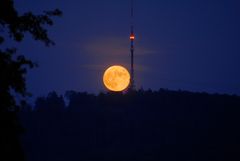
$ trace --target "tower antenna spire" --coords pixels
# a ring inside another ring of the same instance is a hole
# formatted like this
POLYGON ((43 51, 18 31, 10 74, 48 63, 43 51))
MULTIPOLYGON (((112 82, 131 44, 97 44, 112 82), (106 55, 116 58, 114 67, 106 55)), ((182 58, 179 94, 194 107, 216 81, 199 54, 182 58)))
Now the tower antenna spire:
POLYGON ((131 18, 133 18, 133 8, 134 10, 133 5, 133 0, 131 0, 131 18))
POLYGON ((133 90, 135 89, 134 80, 134 38, 135 40, 134 29, 133 21, 134 15, 134 2, 135 1, 131 0, 131 20, 130 35, 130 40, 131 46, 130 44, 131 60, 131 72, 130 85, 130 89, 133 90))

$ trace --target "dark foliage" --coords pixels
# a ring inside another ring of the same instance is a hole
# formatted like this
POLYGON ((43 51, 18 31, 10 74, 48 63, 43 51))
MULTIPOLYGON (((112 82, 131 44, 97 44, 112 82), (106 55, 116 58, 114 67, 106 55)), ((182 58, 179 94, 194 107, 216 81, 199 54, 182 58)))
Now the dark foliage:
POLYGON ((239 152, 240 150, 240 130, 239 126, 240 120, 240 97, 236 96, 200 93, 194 93, 182 91, 171 91, 162 89, 156 92, 152 91, 133 91, 125 94, 119 93, 102 93, 96 96, 86 93, 81 93, 73 91, 66 92, 65 97, 68 101, 67 105, 64 104, 64 98, 58 95, 54 92, 45 97, 38 98, 33 110, 22 112, 21 116, 25 126, 28 130, 23 140, 29 161, 77 161, 81 160, 88 161, 150 161, 148 160, 157 161, 161 160, 168 161, 236 161, 240 160, 239 152))
POLYGON ((53 41, 49 39, 47 34, 46 25, 52 25, 53 23, 51 17, 61 15, 61 12, 59 10, 49 11, 44 12, 44 14, 40 15, 35 15, 30 12, 25 13, 22 15, 19 14, 14 7, 14 4, 12 0, 1 0, 0 3, 0 125, 1 129, 0 138, 0 150, 0 160, 3 161, 11 161, 24 160, 23 154, 21 150, 20 145, 18 140, 18 136, 22 129, 17 120, 16 114, 20 106, 25 104, 25 97, 29 95, 27 92, 26 87, 25 77, 28 69, 36 66, 32 61, 24 57, 24 55, 16 54, 16 48, 7 48, 7 44, 4 44, 6 38, 9 37, 13 41, 21 42, 23 40, 26 33, 30 33, 34 40, 38 40, 44 42, 47 46, 53 44, 53 41), (16 101, 16 95, 22 96, 22 100, 17 100, 16 101), (16 103, 19 101, 20 104, 16 103))

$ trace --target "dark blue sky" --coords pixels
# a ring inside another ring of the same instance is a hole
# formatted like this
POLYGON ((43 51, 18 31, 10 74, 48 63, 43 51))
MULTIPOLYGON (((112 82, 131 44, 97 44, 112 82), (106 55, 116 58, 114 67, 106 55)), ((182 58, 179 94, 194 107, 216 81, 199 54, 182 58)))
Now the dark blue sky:
MULTIPOLYGON (((219 93, 240 94, 240 1, 234 0, 135 0, 135 15, 136 51, 135 55, 136 69, 136 84, 138 88, 142 87, 146 89, 150 88, 154 90, 161 88, 190 90, 191 91, 204 91, 212 93, 219 93)), ((79 0, 57 1, 41 0, 35 1, 23 0, 21 1, 16 1, 16 6, 21 12, 31 10, 36 13, 41 13, 41 11, 58 8, 63 11, 63 18, 55 18, 55 25, 49 29, 49 35, 56 42, 56 46, 48 48, 41 43, 32 41, 30 38, 26 38, 24 42, 19 45, 19 52, 23 53, 35 61, 39 63, 39 68, 30 71, 28 75, 28 89, 35 95, 43 95, 53 90, 62 93, 67 90, 87 91, 97 93, 105 90, 102 83, 102 76, 104 71, 108 66, 116 64, 123 65, 129 69, 130 57, 129 47, 130 13, 130 0, 79 0)))

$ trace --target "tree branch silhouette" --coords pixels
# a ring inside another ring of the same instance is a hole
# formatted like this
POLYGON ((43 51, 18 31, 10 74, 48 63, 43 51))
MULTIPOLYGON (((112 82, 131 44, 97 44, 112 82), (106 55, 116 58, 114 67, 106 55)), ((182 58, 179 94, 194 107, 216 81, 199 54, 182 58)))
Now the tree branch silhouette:
POLYGON ((34 13, 30 12, 19 14, 14 5, 14 0, 1 0, 0 3, 0 124, 1 128, 0 141, 0 149, 4 149, 0 151, 0 160, 9 161, 14 161, 12 160, 20 161, 24 160, 23 154, 18 137, 21 130, 21 127, 18 122, 17 115, 18 110, 20 106, 26 104, 26 96, 29 96, 26 86, 26 75, 28 70, 36 66, 36 64, 22 54, 18 54, 16 47, 7 47, 6 38, 10 38, 11 41, 16 42, 22 42, 26 34, 30 34, 34 40, 44 43, 47 47, 55 44, 48 36, 47 27, 53 25, 53 17, 57 17, 62 15, 62 12, 58 9, 50 11, 43 11, 43 13, 39 15, 35 15, 34 13), (21 96, 20 105, 15 97, 16 94, 21 96))

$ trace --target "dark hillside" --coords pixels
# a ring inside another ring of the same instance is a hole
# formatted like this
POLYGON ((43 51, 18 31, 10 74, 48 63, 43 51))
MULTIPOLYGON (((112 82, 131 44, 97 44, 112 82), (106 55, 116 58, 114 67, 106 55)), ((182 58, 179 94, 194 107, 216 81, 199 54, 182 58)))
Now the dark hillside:
POLYGON ((70 91, 65 94, 70 103, 66 107, 63 97, 59 96, 55 93, 50 93, 47 97, 37 98, 34 110, 26 110, 21 114, 21 118, 26 129, 23 140, 28 161, 114 161, 148 161, 152 160, 173 161, 235 161, 240 160, 239 150, 240 152, 240 125, 240 97, 236 96, 200 93, 194 93, 182 91, 176 91, 160 90, 156 92, 150 91, 138 91, 125 94, 117 93, 98 94, 97 96, 89 94, 70 91))

